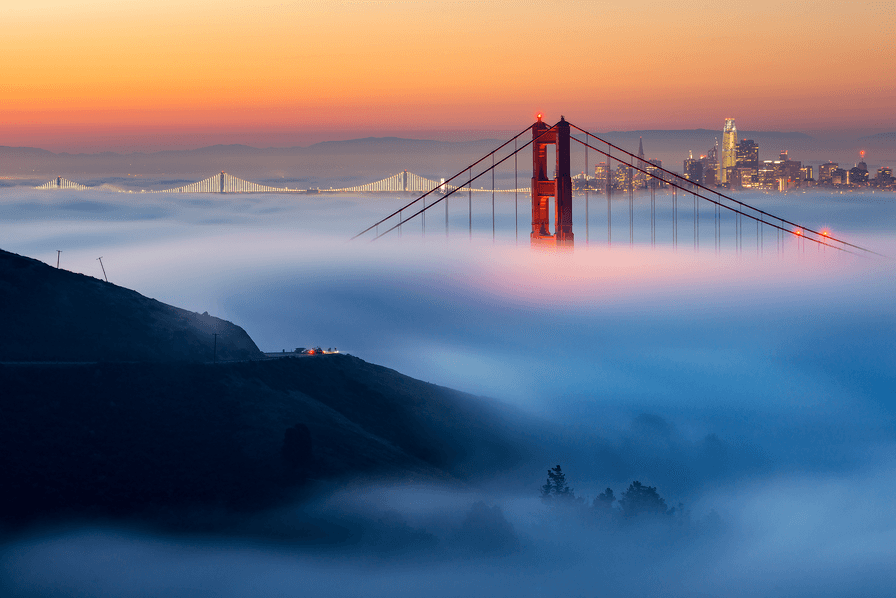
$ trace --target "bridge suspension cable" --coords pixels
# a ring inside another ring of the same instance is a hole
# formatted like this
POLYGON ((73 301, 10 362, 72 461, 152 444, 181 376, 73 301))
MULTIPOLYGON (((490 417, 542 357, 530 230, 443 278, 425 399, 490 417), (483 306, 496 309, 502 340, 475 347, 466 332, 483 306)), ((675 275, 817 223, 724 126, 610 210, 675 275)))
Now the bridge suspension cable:
MULTIPOLYGON (((467 166, 441 184, 428 191, 410 202, 362 231, 351 238, 353 240, 363 235, 414 205, 436 191, 443 190, 452 181, 463 175, 467 171, 472 173, 472 168, 478 165, 511 143, 516 142, 518 138, 531 131, 531 127, 527 127, 513 137, 478 160, 467 166)), ((409 218, 400 219, 399 223, 381 233, 377 233, 373 241, 393 230, 441 202, 459 190, 466 189, 472 193, 472 182, 493 169, 535 141, 531 140, 526 143, 501 160, 474 176, 470 175, 468 180, 456 187, 450 185, 448 192, 431 204, 413 214, 409 218)), ((543 135, 555 127, 550 127, 543 135)), ((472 229, 472 219, 470 224, 472 229)))
MULTIPOLYGON (((662 170, 683 182, 679 183, 657 177, 645 169, 633 165, 630 167, 648 176, 652 176, 673 187, 673 215, 677 209, 675 191, 679 189, 692 194, 715 205, 719 209, 724 208, 741 217, 745 216, 756 221, 784 232, 835 249, 849 253, 855 253, 843 247, 831 244, 824 241, 831 241, 883 257, 879 254, 870 250, 856 246, 846 242, 795 224, 736 200, 731 199, 740 206, 749 208, 780 221, 798 227, 796 232, 782 226, 727 205, 697 192, 693 188, 693 183, 681 176, 663 169, 662 170), (804 229, 817 234, 818 238, 808 237, 803 234, 804 229)), ((591 149, 628 166, 626 162, 611 156, 609 151, 605 151, 578 139, 572 138, 579 143, 587 146, 591 149)), ((673 227, 673 244, 677 241, 675 229, 673 227)), ((722 197, 729 198, 721 193, 716 194, 722 197)), ((597 139, 601 139, 593 135, 597 139)))
MULTIPOLYGON (((830 243, 835 243, 881 257, 886 257, 876 252, 831 236, 825 233, 803 226, 760 209, 715 190, 710 189, 701 184, 693 182, 678 174, 656 165, 651 164, 653 172, 648 172, 645 168, 633 167, 650 177, 658 178, 655 172, 660 172, 682 182, 677 184, 665 179, 658 179, 675 188, 691 193, 722 208, 785 232, 826 246, 849 252, 843 247, 839 247, 830 243), (695 192, 695 188, 701 189, 736 204, 741 208, 745 208, 756 212, 760 216, 756 216, 695 192), (768 221, 763 217, 768 217, 796 229, 791 230, 783 226, 768 221), (815 237, 805 236, 806 232, 812 233, 815 237)), ((630 160, 637 159, 639 163, 643 161, 641 158, 571 123, 571 127, 592 138, 607 146, 607 151, 602 150, 574 137, 572 139, 607 157, 609 170, 610 158, 622 163, 626 163, 610 154, 610 150, 614 149, 628 156, 630 160)))

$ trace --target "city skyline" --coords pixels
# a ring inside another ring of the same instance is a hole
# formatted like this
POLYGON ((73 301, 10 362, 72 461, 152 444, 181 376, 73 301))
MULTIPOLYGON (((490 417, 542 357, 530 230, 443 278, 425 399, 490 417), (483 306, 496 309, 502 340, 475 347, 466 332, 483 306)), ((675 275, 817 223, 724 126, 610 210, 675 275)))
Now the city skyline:
MULTIPOLYGON (((870 169, 865 160, 866 150, 861 150, 853 168, 844 163, 844 168, 830 158, 807 160, 805 165, 786 149, 779 150, 775 159, 760 159, 760 143, 745 137, 764 133, 743 131, 744 137, 739 139, 734 118, 726 118, 721 133, 721 147, 718 136, 714 137, 713 145, 704 153, 695 158, 691 149, 680 172, 667 163, 666 168, 678 173, 697 184, 734 190, 786 191, 792 189, 820 185, 839 188, 869 186, 881 189, 893 189, 894 182, 889 161, 892 157, 883 156, 884 163, 873 164, 870 169), (818 179, 814 176, 816 169, 812 164, 817 166, 818 179)), ((645 166, 645 172, 633 171, 624 162, 615 164, 611 187, 617 189, 647 189, 652 170, 663 165, 663 160, 655 157, 647 158, 644 151, 644 137, 639 135, 637 155, 645 166)), ((598 162, 586 178, 584 169, 575 179, 574 186, 581 191, 587 188, 605 191, 608 185, 606 162, 598 162)), ((15 148, 0 148, 17 157, 21 163, 16 166, 7 163, 7 173, 19 172, 2 178, 26 181, 32 178, 22 172, 23 164, 27 166, 25 173, 32 170, 27 164, 27 151, 17 152, 15 148)), ((316 188, 312 186, 303 188, 276 183, 272 186, 244 180, 233 188, 253 192, 262 192, 280 190, 296 191, 316 188)), ((85 186, 57 174, 49 183, 38 184, 38 188, 66 188, 87 190, 100 184, 96 181, 85 186)), ((359 190, 365 185, 376 183, 372 181, 368 183, 343 185, 346 189, 359 190)), ((376 137, 354 141, 378 143, 376 137)), ((396 138, 389 138, 389 142, 415 142, 396 138)), ((138 163, 152 154, 144 154, 136 156, 138 163)), ((107 153, 93 154, 93 158, 108 157, 107 153)), ((242 146, 242 150, 259 150, 246 146, 242 146)), ((429 181, 428 189, 439 183, 429 181)), ((542 115, 537 116, 540 125, 542 115)), ((301 150, 309 148, 285 148, 301 150)), ((711 132, 706 129, 696 132, 711 132)), ((212 147, 201 150, 216 150, 212 147)), ((409 173, 405 167, 405 177, 409 173)), ((226 174, 222 169, 220 176, 226 174)), ((152 188, 143 190, 161 190, 152 188)))

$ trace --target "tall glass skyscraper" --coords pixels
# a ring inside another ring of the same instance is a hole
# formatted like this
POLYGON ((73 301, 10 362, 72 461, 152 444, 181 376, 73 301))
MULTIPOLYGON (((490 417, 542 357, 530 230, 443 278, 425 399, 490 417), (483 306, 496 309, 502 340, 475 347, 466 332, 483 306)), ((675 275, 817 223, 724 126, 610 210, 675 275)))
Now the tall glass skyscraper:
POLYGON ((728 176, 730 169, 736 167, 737 149, 738 142, 736 126, 733 118, 727 118, 723 130, 721 164, 720 162, 719 182, 724 185, 728 183, 728 176))

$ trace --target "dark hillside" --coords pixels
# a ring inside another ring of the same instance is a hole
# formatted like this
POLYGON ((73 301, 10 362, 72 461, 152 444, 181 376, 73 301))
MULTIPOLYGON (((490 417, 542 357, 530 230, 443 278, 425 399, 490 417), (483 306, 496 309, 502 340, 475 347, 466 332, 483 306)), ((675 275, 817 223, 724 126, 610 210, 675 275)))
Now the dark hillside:
POLYGON ((3 504, 0 523, 15 525, 47 518, 97 516, 138 516, 152 512, 165 513, 185 507, 254 510, 287 499, 310 480, 388 479, 473 481, 510 469, 524 461, 544 426, 496 402, 425 383, 347 355, 330 355, 265 358, 242 328, 225 321, 175 308, 97 279, 56 269, 31 259, 0 251, 0 485, 3 504), (219 333, 218 358, 230 362, 211 363, 213 332, 219 333))
POLYGON ((218 334, 217 357, 224 360, 259 358, 263 355, 243 329, 227 321, 177 308, 143 296, 136 292, 98 279, 51 267, 39 261, 0 250, 0 361, 56 361, 79 362, 106 361, 213 361, 214 332, 218 334))
POLYGON ((253 509, 280 501, 307 479, 334 479, 359 476, 424 480, 470 479, 512 467, 525 457, 524 419, 496 403, 425 383, 348 356, 333 355, 223 364, 154 363, 46 364, 0 365, 0 480, 6 505, 0 512, 8 524, 55 516, 140 514, 148 509, 212 505, 240 509, 253 509), (291 460, 283 457, 285 432, 297 424, 307 426, 311 440, 311 451, 291 460))

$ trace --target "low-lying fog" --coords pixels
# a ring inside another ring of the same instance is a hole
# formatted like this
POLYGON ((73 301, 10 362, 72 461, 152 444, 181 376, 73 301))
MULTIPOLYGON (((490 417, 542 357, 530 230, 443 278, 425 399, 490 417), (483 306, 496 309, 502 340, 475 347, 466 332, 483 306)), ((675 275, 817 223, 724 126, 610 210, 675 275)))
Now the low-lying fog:
MULTIPOLYGON (((168 537, 107 526, 51 530, 10 541, 4 549, 0 588, 9 595, 211 596, 356 595, 513 596, 558 593, 574 596, 757 596, 889 596, 896 585, 896 509, 892 500, 896 438, 896 261, 849 255, 778 237, 745 222, 742 253, 735 252, 734 220, 725 215, 720 254, 713 249, 713 210, 700 207, 700 252, 694 252, 693 206, 686 194, 679 198, 677 248, 673 248, 670 197, 658 195, 656 249, 650 247, 648 198, 635 199, 633 248, 629 245, 628 197, 613 200, 612 246, 607 246, 606 198, 591 195, 586 234, 584 198, 576 197, 574 251, 535 251, 528 246, 529 198, 519 197, 519 244, 515 236, 513 195, 498 195, 493 242, 490 194, 474 194, 471 241, 467 197, 451 198, 447 239, 442 205, 427 214, 425 240, 418 220, 375 243, 347 239, 409 200, 405 197, 298 195, 146 195, 12 189, 0 191, 1 248, 54 264, 61 249, 61 267, 101 278, 100 255, 110 281, 174 305, 226 318, 242 326, 265 352, 312 346, 332 347, 424 380, 496 398, 562 423, 573 441, 536 464, 544 474, 558 462, 588 506, 608 486, 619 496, 634 479, 655 487, 670 507, 685 504, 667 523, 602 518, 579 507, 552 509, 537 498, 546 475, 506 487, 459 491, 448 488, 356 488, 246 522, 247 537, 263 537, 259 530, 319 529, 278 544, 237 539, 168 537)), ((764 209, 896 257, 896 195, 866 193, 737 196, 764 209)))

